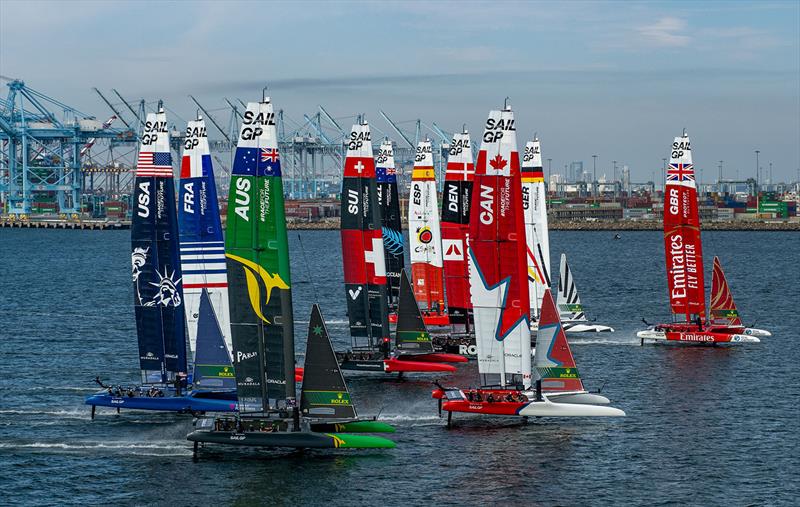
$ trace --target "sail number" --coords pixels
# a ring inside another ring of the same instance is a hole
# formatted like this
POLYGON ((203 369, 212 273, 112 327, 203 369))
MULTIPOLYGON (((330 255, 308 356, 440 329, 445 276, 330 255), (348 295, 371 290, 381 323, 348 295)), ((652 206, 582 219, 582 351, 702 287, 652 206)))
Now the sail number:
POLYGON ((137 199, 138 207, 137 211, 137 215, 142 218, 146 218, 149 216, 150 194, 150 182, 141 182, 139 185, 140 192, 137 199))
POLYGON ((236 181, 235 208, 235 213, 241 217, 244 220, 249 222, 248 212, 250 203, 250 196, 249 191, 251 187, 251 183, 249 179, 245 178, 240 178, 236 181))

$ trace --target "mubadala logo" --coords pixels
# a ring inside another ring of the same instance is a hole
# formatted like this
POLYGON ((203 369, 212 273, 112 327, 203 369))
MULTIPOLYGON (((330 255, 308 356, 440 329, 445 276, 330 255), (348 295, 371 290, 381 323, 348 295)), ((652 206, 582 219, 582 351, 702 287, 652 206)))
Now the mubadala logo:
MULTIPOLYGON (((237 362, 255 357, 257 354, 257 352, 249 352, 245 353, 240 351, 237 351, 237 362)), ((250 381, 252 380, 247 380, 250 381)))

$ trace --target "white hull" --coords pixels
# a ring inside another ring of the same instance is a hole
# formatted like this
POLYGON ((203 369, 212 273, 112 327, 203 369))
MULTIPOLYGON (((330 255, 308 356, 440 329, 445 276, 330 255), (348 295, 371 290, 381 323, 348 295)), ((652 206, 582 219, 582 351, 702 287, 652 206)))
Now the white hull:
POLYGON ((745 335, 757 337, 770 337, 773 335, 769 331, 756 328, 747 328, 743 331, 745 335))
POLYGON ((593 405, 566 403, 555 403, 548 400, 546 395, 544 401, 534 401, 523 407, 518 413, 521 416, 550 417, 622 417, 626 416, 625 412, 619 409, 613 407, 601 405, 593 405))
MULTIPOLYGON (((613 327, 602 325, 564 321, 563 324, 563 329, 567 334, 586 333, 614 332, 615 331, 613 327)), ((534 333, 538 331, 538 322, 532 322, 530 326, 532 332, 534 333)))
POLYGON ((611 400, 599 394, 591 393, 587 391, 577 392, 553 393, 549 393, 545 391, 546 396, 554 403, 579 404, 592 405, 609 405, 611 400))
POLYGON ((614 328, 609 326, 592 324, 564 322, 564 329, 567 334, 578 333, 593 332, 591 333, 610 332, 614 332, 614 328))

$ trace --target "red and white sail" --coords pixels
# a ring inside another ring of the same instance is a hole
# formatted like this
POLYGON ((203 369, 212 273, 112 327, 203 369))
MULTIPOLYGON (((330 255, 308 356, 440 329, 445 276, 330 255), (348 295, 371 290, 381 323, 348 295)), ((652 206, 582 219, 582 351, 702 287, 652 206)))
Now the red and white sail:
POLYGON ((469 231, 470 206, 475 168, 474 167, 469 133, 465 131, 454 135, 449 150, 442 201, 442 250, 449 319, 452 325, 468 325, 472 311, 467 254, 467 240, 469 231))
POLYGON ((537 335, 536 350, 534 361, 534 366, 538 375, 542 382, 542 390, 549 393, 556 392, 567 392, 584 391, 583 385, 554 301, 551 293, 548 289, 544 292, 537 335))
POLYGON ((710 309, 711 319, 713 323, 721 323, 736 326, 741 326, 743 325, 726 278, 719 259, 715 256, 713 261, 712 284, 710 299, 710 309))
POLYGON ((355 338, 367 337, 367 345, 373 347, 389 338, 389 332, 386 270, 382 229, 382 216, 378 198, 376 173, 369 126, 365 121, 353 125, 348 142, 344 167, 341 202, 341 234, 344 277, 351 336, 355 338))
POLYGON ((699 317, 705 320, 705 302, 700 224, 697 195, 690 140, 686 133, 681 137, 675 137, 672 147, 669 166, 667 170, 664 200, 664 234, 668 285, 671 310, 675 319, 681 316, 687 321, 694 321, 699 317))
POLYGON ((410 255, 414 293, 421 310, 433 310, 438 313, 444 311, 445 296, 444 291, 442 243, 431 141, 426 140, 418 143, 412 177, 408 210, 409 217, 410 255))
POLYGON ((512 382, 519 378, 527 388, 531 385, 531 341, 529 325, 530 300, 527 284, 527 266, 524 217, 522 208, 519 154, 517 150, 514 114, 507 106, 504 111, 492 110, 486 122, 476 166, 469 230, 469 266, 479 371, 483 376, 499 374, 501 385, 506 385, 508 375, 512 375, 512 382))
POLYGON ((550 270, 550 258, 545 186, 540 144, 539 138, 535 138, 526 145, 521 167, 522 191, 522 199, 525 221, 528 273, 528 284, 532 315, 537 318, 545 291, 551 287, 550 270))

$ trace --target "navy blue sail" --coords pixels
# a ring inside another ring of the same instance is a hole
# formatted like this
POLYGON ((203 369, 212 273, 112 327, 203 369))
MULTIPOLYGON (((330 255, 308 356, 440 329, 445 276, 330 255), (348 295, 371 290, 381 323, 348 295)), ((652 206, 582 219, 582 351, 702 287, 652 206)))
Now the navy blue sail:
POLYGON ((193 382, 193 389, 198 390, 236 390, 235 375, 230 355, 226 346, 221 328, 210 299, 208 292, 205 288, 201 290, 197 322, 197 335, 193 382))
POLYGON ((186 372, 187 367, 185 318, 183 304, 182 277, 179 258, 179 240, 169 136, 165 113, 148 113, 144 127, 137 164, 133 198, 133 214, 131 227, 132 243, 131 255, 135 313, 143 383, 161 383, 170 381, 179 372, 186 372))

